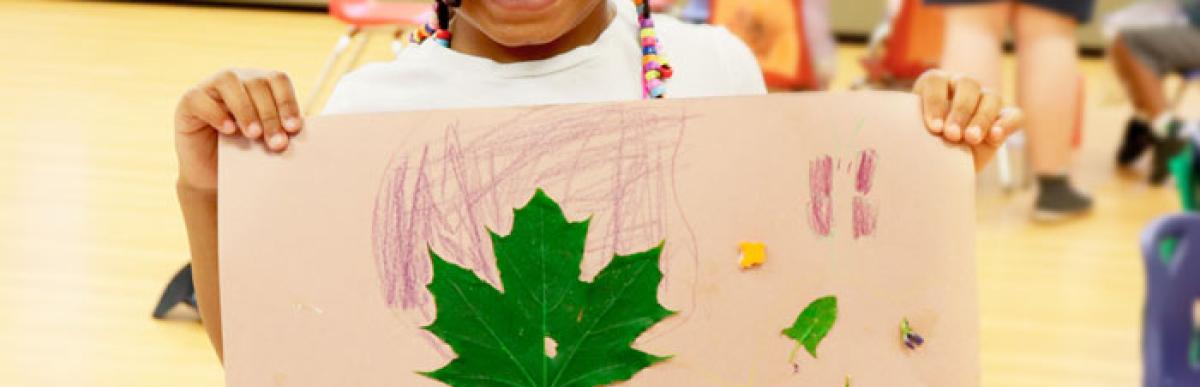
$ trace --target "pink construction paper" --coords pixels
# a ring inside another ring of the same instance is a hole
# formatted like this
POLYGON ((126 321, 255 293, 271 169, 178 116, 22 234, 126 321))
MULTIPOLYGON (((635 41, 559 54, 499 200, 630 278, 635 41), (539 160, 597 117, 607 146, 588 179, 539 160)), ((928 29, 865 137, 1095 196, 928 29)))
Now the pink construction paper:
POLYGON ((512 209, 524 204, 539 186, 560 203, 572 221, 592 217, 582 275, 588 280, 615 254, 646 250, 664 239, 662 303, 678 313, 651 329, 634 344, 640 350, 674 357, 640 372, 625 384, 635 386, 841 386, 849 376, 854 386, 978 386, 978 312, 974 253, 973 170, 968 150, 945 144, 924 130, 915 95, 882 92, 802 94, 315 117, 285 154, 273 155, 242 141, 226 140, 220 150, 220 261, 226 370, 228 386, 438 386, 439 382, 416 373, 438 369, 455 356, 450 348, 419 328, 430 322, 435 308, 424 286, 429 280, 428 247, 495 284, 497 276, 485 227, 505 235, 511 227, 512 209), (801 349, 793 364, 787 358, 797 343, 780 334, 809 302, 826 295, 838 296, 840 316, 814 359, 801 349), (767 247, 767 262, 751 270, 738 267, 738 241, 762 241, 767 247), (914 351, 903 347, 898 324, 906 317, 926 344, 914 351))

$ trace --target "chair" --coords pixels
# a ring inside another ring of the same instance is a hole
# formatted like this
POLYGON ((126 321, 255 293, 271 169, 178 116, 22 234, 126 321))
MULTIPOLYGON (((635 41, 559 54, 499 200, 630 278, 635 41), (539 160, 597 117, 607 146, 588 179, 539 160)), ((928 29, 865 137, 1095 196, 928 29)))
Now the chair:
POLYGON ((328 9, 329 14, 349 26, 347 33, 339 38, 318 76, 316 83, 304 106, 305 114, 311 113, 324 87, 330 80, 334 68, 344 52, 361 33, 362 36, 350 57, 350 61, 343 72, 332 78, 333 82, 343 74, 353 69, 361 58, 364 49, 371 37, 369 29, 380 27, 397 27, 395 37, 397 42, 402 41, 403 29, 423 25, 432 16, 432 7, 430 2, 388 2, 373 0, 329 0, 328 9))
POLYGON ((1141 248, 1145 263, 1148 289, 1144 314, 1143 339, 1143 387, 1167 387, 1200 386, 1200 333, 1196 329, 1195 310, 1200 294, 1200 253, 1200 214, 1185 213, 1165 216, 1154 221, 1146 228, 1141 237, 1141 248))
POLYGON ((868 54, 859 60, 868 73, 863 83, 877 88, 894 89, 910 89, 913 83, 924 71, 937 67, 942 55, 944 20, 943 12, 939 7, 923 5, 922 0, 903 0, 895 16, 887 20, 874 31, 868 44, 868 54))
MULTIPOLYGON (((707 10, 710 24, 723 26, 746 43, 757 58, 767 86, 776 89, 818 89, 822 86, 816 75, 807 41, 804 16, 805 2, 801 0, 765 0, 749 2, 737 1, 710 1, 707 10)), ((685 8, 685 15, 699 14, 702 10, 685 8)))

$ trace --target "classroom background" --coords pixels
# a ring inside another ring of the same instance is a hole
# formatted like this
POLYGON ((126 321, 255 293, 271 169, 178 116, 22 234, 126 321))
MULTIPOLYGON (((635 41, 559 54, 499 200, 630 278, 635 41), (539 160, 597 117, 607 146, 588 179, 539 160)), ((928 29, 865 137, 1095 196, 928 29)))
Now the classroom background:
MULTIPOLYGON (((178 95, 198 80, 231 65, 284 70, 295 80, 299 97, 318 107, 330 84, 352 64, 391 59, 395 30, 406 23, 351 31, 345 21, 330 16, 321 0, 266 0, 170 2, 0 0, 0 185, 0 386, 222 386, 221 367, 185 295, 167 299, 160 319, 150 316, 167 286, 188 260, 187 242, 174 190, 175 164, 171 122, 178 95), (315 90, 318 78, 327 78, 325 90, 315 90), (331 62, 331 50, 345 49, 331 62)), ((1096 200, 1089 215, 1067 221, 1048 223, 1031 221, 1034 197, 1024 136, 1011 139, 1002 157, 978 177, 977 248, 981 302, 983 386, 1130 386, 1142 384, 1144 309, 1147 302, 1147 264, 1141 240, 1154 220, 1195 209, 1194 190, 1187 184, 1150 185, 1145 181, 1146 159, 1121 169, 1112 161, 1133 108, 1105 54, 1116 25, 1154 13, 1141 1, 1099 0, 1092 21, 1078 30, 1081 72, 1078 140, 1072 148, 1073 183, 1096 200), (1125 13, 1142 3, 1145 14, 1125 13)), ((829 34, 805 38, 811 58, 798 81, 774 89, 848 89, 902 87, 905 76, 888 73, 888 59, 931 65, 938 55, 897 59, 896 41, 907 38, 911 47, 927 47, 930 24, 919 24, 911 38, 900 37, 904 18, 929 17, 915 1, 829 0, 806 16, 829 34)), ((1200 116, 1200 77, 1183 74, 1165 80, 1173 112, 1192 123, 1200 116)), ((1015 62, 1010 52, 1003 62, 1006 100, 1013 101, 1015 62)), ((1158 249, 1183 260, 1199 260, 1182 241, 1158 249)), ((686 1, 660 3, 663 11, 700 18, 686 1)), ((1176 172, 1176 179, 1191 182, 1189 166, 1176 172)))

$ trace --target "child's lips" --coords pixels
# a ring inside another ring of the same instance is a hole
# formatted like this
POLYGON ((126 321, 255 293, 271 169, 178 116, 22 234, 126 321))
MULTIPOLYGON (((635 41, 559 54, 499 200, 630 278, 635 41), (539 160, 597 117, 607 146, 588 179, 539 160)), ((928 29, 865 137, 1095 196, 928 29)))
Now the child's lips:
POLYGON ((539 11, 547 8, 554 4, 557 0, 487 0, 499 8, 511 10, 527 11, 539 11))

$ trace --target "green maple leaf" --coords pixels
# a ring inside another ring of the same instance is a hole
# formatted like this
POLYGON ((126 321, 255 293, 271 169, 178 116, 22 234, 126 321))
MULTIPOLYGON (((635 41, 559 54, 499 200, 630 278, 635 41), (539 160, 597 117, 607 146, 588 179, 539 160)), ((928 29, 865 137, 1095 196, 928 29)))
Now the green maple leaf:
POLYGON ((526 207, 515 210, 512 231, 508 236, 500 236, 489 230, 502 285, 502 292, 476 276, 472 271, 448 262, 432 251, 433 281, 427 286, 436 301, 436 319, 425 329, 439 337, 453 349, 457 357, 440 369, 422 374, 454 386, 595 386, 626 380, 642 369, 665 359, 631 348, 632 342, 647 329, 673 313, 657 303, 657 290, 662 278, 658 265, 662 245, 628 256, 616 256, 590 283, 579 280, 588 221, 568 222, 558 205, 539 189, 526 207), (552 354, 547 347, 548 338, 556 344, 552 354))
POLYGON ((829 332, 836 321, 838 312, 836 296, 826 296, 812 302, 799 314, 791 327, 781 330, 783 334, 797 341, 797 346, 789 357, 790 361, 794 361, 796 351, 802 345, 815 359, 817 355, 817 348, 829 332))

